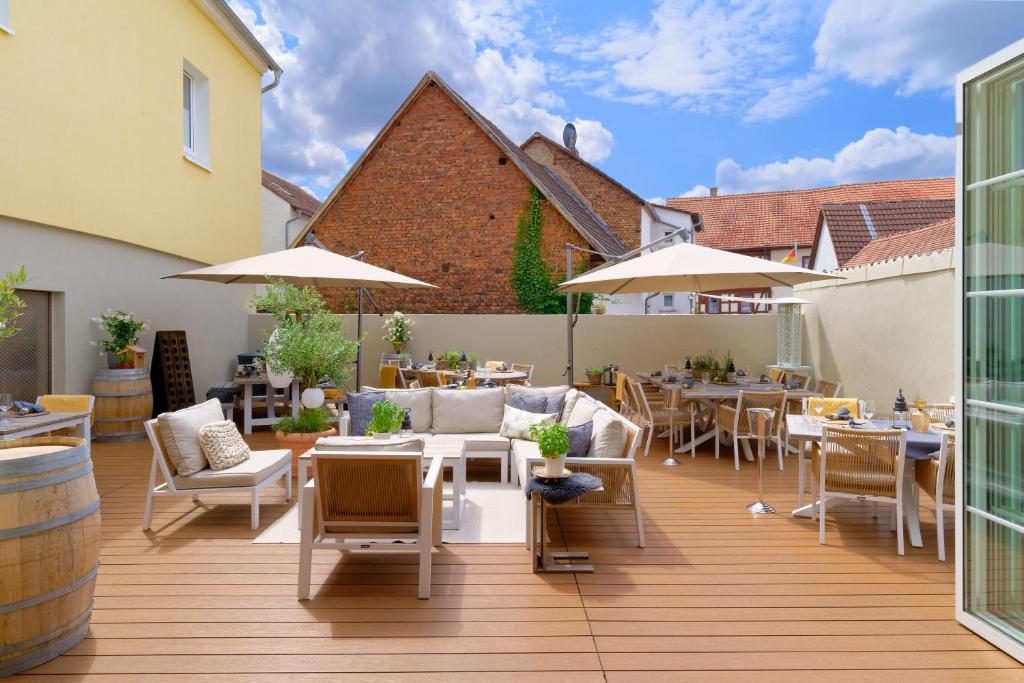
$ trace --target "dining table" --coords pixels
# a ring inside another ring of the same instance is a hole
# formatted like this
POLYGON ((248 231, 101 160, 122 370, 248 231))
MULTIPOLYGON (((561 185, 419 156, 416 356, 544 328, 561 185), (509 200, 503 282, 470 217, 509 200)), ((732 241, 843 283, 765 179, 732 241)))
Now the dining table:
MULTIPOLYGON (((907 518, 908 533, 913 547, 922 547, 919 513, 919 493, 915 477, 916 462, 934 459, 939 451, 943 432, 950 431, 945 427, 934 423, 926 433, 906 429, 907 439, 904 463, 903 485, 904 507, 907 518)), ((792 516, 809 518, 815 516, 817 501, 804 505, 803 498, 805 485, 804 464, 806 451, 813 443, 820 443, 824 426, 828 424, 843 425, 842 421, 831 421, 825 418, 806 415, 788 415, 786 419, 786 439, 798 443, 798 489, 798 508, 792 511, 792 516)), ((892 427, 892 420, 876 418, 867 422, 862 428, 888 429, 892 427)), ((838 499, 828 504, 830 509, 842 505, 847 501, 838 499)))
POLYGON ((8 440, 28 437, 70 427, 74 429, 77 435, 88 441, 91 439, 91 412, 47 412, 40 414, 32 414, 25 416, 9 417, 0 412, 0 440, 8 440))
POLYGON ((699 406, 696 426, 703 432, 696 436, 693 441, 681 444, 674 452, 685 453, 699 445, 713 439, 715 435, 714 422, 718 404, 728 401, 738 401, 740 392, 778 391, 783 389, 787 391, 786 400, 800 400, 811 397, 821 397, 820 393, 804 389, 788 389, 783 385, 775 383, 763 383, 756 380, 742 378, 735 383, 695 382, 689 388, 681 381, 670 381, 671 378, 658 374, 641 372, 636 375, 643 381, 648 381, 657 386, 665 393, 676 392, 679 406, 688 401, 693 402, 699 406))

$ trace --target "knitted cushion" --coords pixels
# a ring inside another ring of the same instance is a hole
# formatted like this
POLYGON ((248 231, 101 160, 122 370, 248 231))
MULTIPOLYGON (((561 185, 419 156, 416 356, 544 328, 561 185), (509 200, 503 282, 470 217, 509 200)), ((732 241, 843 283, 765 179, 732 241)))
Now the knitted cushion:
POLYGON ((229 468, 248 460, 250 456, 250 449, 232 421, 223 420, 209 423, 199 429, 199 442, 211 469, 216 471, 229 468))

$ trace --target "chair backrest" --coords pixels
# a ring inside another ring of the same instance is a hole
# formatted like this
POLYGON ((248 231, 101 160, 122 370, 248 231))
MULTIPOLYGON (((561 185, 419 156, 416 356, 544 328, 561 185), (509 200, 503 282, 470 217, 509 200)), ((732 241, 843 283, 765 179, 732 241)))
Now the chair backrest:
POLYGON ((626 398, 625 394, 626 390, 626 384, 629 376, 620 371, 616 371, 616 381, 615 388, 614 399, 620 406, 626 398))
POLYGON ((787 373, 785 380, 786 384, 790 384, 794 382, 798 383, 797 389, 807 390, 810 380, 810 376, 796 373, 787 373))
POLYGON ((145 428, 153 450, 153 456, 157 463, 161 472, 163 478, 170 490, 175 490, 173 482, 173 477, 176 472, 176 467, 167 454, 157 418, 152 418, 144 423, 145 428))
POLYGON ((784 383, 786 378, 786 372, 779 368, 769 368, 768 376, 773 383, 784 383))
POLYGON ((822 379, 818 379, 816 383, 816 392, 827 398, 833 398, 838 397, 843 383, 822 379))
POLYGON ((400 369, 396 366, 388 365, 380 365, 378 387, 386 389, 393 388, 397 388, 398 384, 398 378, 400 374, 400 369))
POLYGON ((902 483, 907 431, 893 429, 873 430, 851 429, 847 427, 826 425, 823 430, 820 459, 813 461, 816 476, 820 471, 820 467, 824 466, 825 490, 858 495, 895 498, 902 483))
POLYGON ((939 454, 939 459, 937 471, 936 492, 941 491, 943 503, 949 505, 955 504, 955 450, 956 436, 952 431, 943 433, 939 454))
POLYGON ((421 385, 418 379, 412 381, 408 383, 406 388, 411 389, 417 389, 421 388, 421 385))
POLYGON ((666 364, 663 369, 665 376, 683 376, 685 369, 683 365, 666 364))
POLYGON ((628 382, 630 389, 630 399, 634 410, 642 420, 649 422, 653 422, 653 416, 647 396, 643 386, 636 380, 632 378, 628 378, 628 382))
POLYGON ((771 426, 771 434, 779 433, 784 416, 787 392, 783 390, 773 391, 746 391, 740 390, 738 394, 737 407, 737 424, 735 434, 740 437, 750 435, 749 418, 747 412, 748 408, 772 408, 775 412, 771 426))
POLYGON ((413 452, 363 451, 312 452, 312 460, 321 533, 341 529, 362 529, 366 532, 407 530, 418 528, 420 517, 423 474, 422 450, 413 452))
POLYGON ((833 414, 842 408, 847 408, 850 413, 851 417, 860 418, 860 403, 858 399, 854 398, 832 398, 808 397, 806 401, 807 414, 815 414, 814 409, 817 405, 822 407, 821 415, 833 414))
POLYGON ((440 373, 435 370, 423 370, 417 369, 416 371, 417 379, 421 387, 438 387, 443 386, 443 384, 440 373))
POLYGON ((48 412, 85 412, 90 413, 90 422, 92 423, 95 419, 94 410, 95 396, 91 395, 42 395, 37 397, 36 403, 43 406, 48 412))
POLYGON ((944 423, 949 420, 955 418, 955 404, 951 403, 926 403, 924 407, 924 412, 928 414, 931 421, 944 423))
POLYGON ((512 363, 512 370, 514 371, 523 372, 527 374, 526 380, 528 381, 532 378, 532 374, 534 367, 534 365, 521 364, 517 363, 512 363))
POLYGON ((490 370, 496 370, 500 367, 508 365, 503 361, 497 360, 489 360, 485 362, 484 368, 490 370))

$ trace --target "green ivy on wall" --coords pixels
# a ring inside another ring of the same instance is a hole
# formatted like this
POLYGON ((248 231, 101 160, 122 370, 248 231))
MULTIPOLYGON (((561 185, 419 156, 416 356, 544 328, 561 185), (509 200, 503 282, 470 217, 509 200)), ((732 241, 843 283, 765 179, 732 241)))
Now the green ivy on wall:
MULTIPOLYGON (((517 304, 529 314, 554 314, 566 312, 566 295, 557 291, 557 283, 565 278, 556 281, 552 278, 550 265, 542 258, 543 206, 546 200, 536 187, 531 187, 530 196, 519 219, 510 280, 517 304)), ((593 302, 593 294, 577 295, 578 301, 576 310, 581 313, 589 313, 593 302)), ((585 271, 585 263, 579 263, 576 269, 577 273, 585 271)))

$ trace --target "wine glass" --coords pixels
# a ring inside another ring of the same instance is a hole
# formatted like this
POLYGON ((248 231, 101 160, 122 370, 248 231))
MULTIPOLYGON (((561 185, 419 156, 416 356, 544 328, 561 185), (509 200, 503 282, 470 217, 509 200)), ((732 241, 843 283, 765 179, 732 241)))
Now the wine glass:
POLYGON ((12 406, 13 402, 12 395, 9 393, 0 393, 0 423, 5 423, 9 421, 5 416, 12 406))
POLYGON ((702 383, 703 389, 706 393, 710 380, 709 373, 705 372, 702 377, 702 383))
POLYGON ((864 400, 862 403, 862 415, 864 419, 870 422, 872 417, 876 414, 876 409, 874 400, 864 400))
POLYGON ((825 407, 824 401, 814 401, 811 406, 813 412, 817 418, 821 418, 822 414, 824 413, 825 407))

